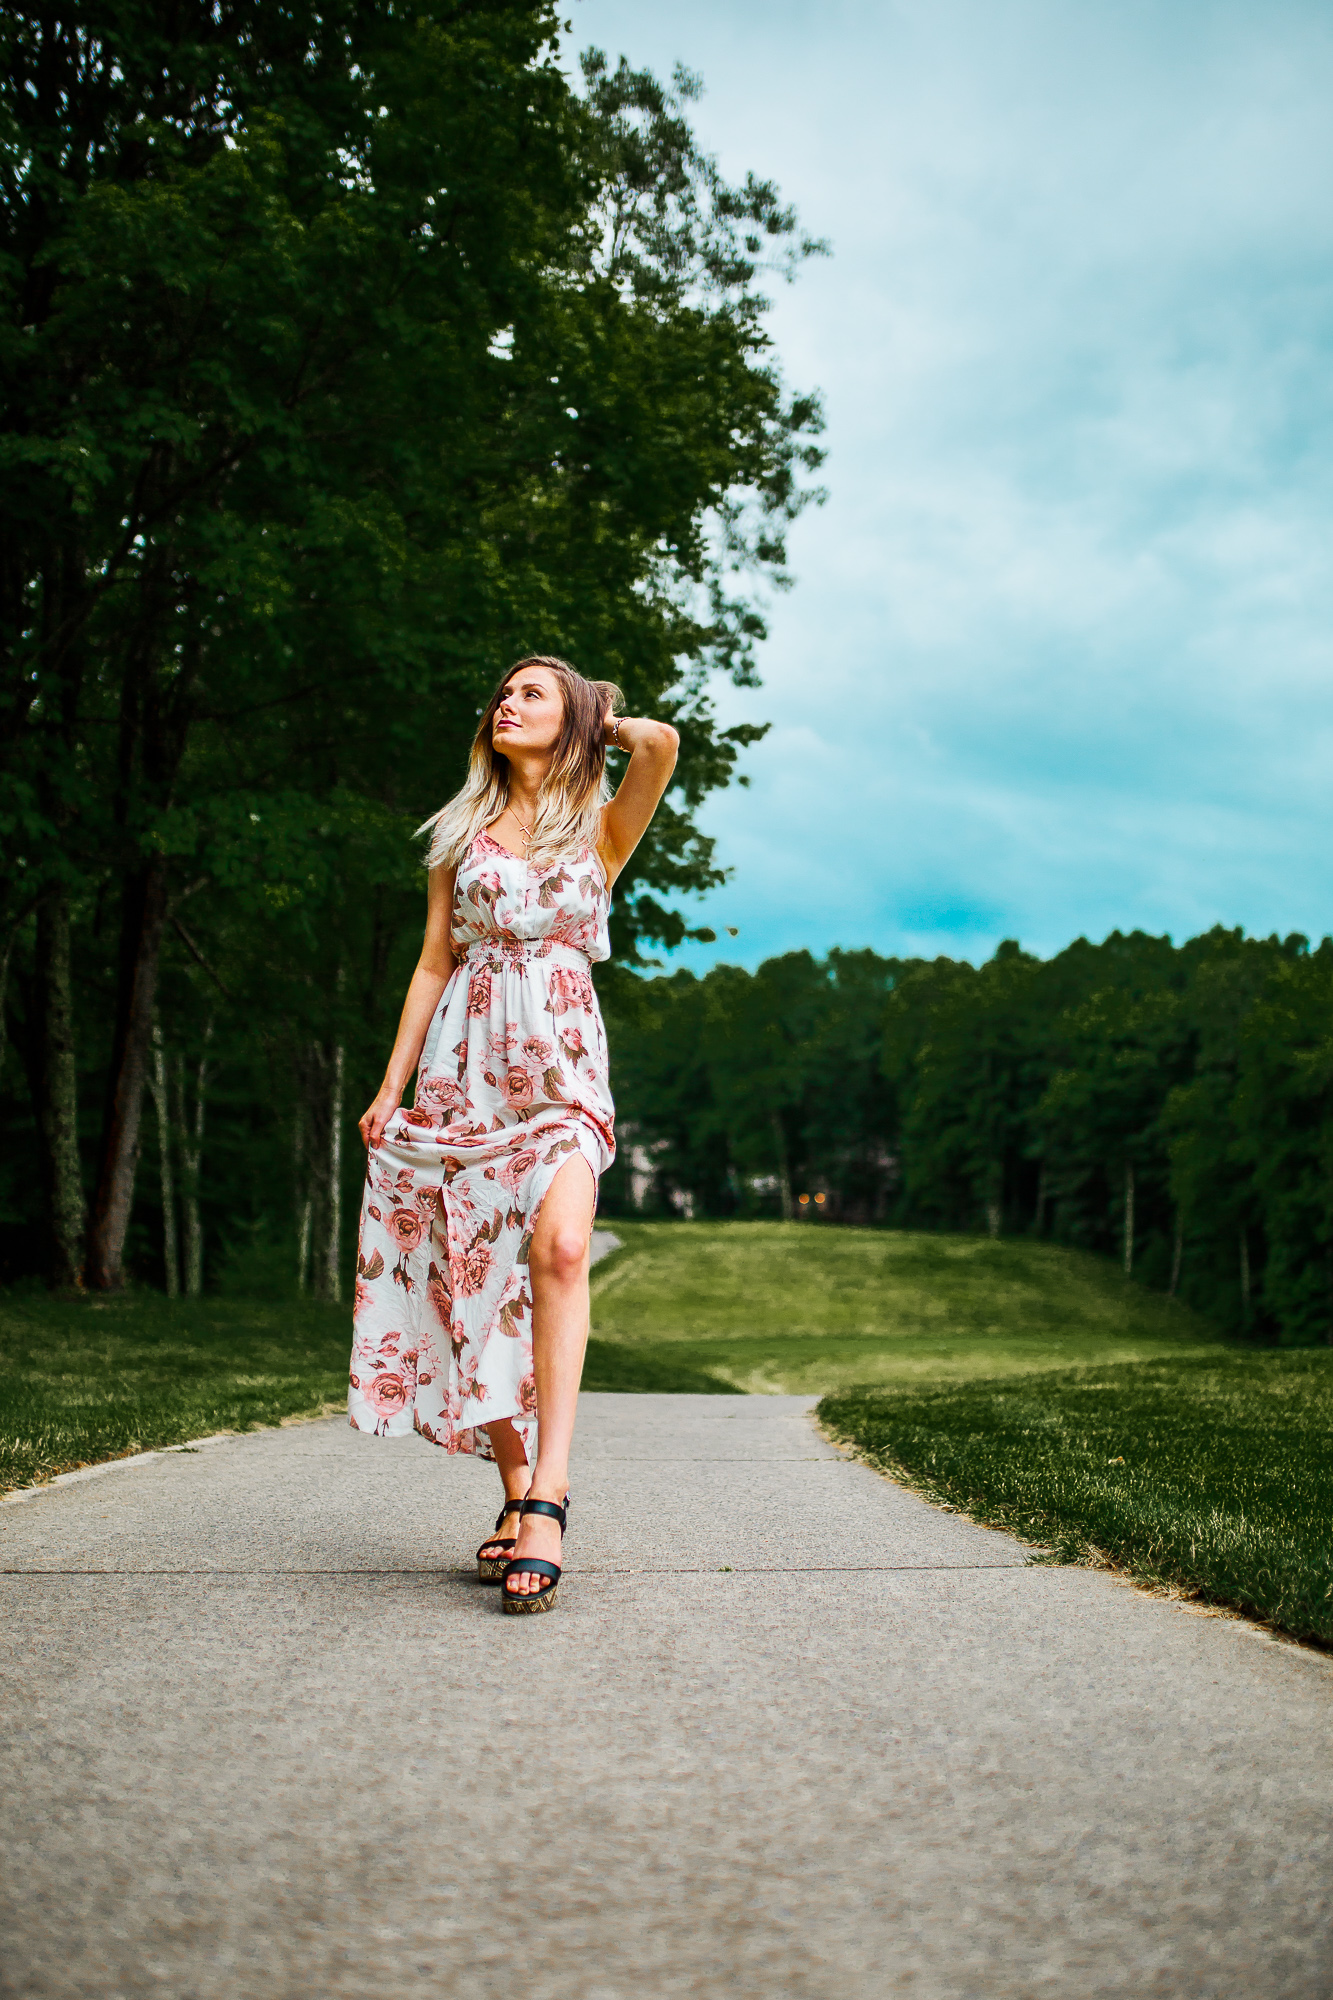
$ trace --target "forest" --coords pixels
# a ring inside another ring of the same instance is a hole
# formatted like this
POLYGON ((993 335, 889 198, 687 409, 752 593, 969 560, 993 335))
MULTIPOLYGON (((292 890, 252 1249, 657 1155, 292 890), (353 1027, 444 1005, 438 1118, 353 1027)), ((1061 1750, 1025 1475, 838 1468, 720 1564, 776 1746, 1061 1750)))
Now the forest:
POLYGON ((92 1289, 297 1286, 337 1298, 350 1251, 344 1219, 360 1178, 354 1122, 377 1082, 421 931, 421 873, 411 831, 459 785, 476 716, 499 676, 525 651, 556 651, 624 689, 630 711, 670 718, 683 742, 675 789, 619 887, 614 941, 624 963, 686 934, 673 898, 721 879, 696 809, 760 730, 719 725, 708 694, 714 676, 753 680, 758 589, 785 581, 785 535, 820 460, 818 397, 785 388, 765 325, 766 293, 816 250, 770 183, 729 184, 695 142, 687 115, 698 84, 682 71, 670 85, 596 53, 564 59, 561 16, 543 0, 347 0, 273 8, 258 0, 81 0, 61 10, 19 0, 0 19, 0 538, 0 1276, 92 1289))
POLYGON ((1333 1342, 1333 940, 1257 939, 1219 928, 1181 945, 1140 933, 1077 942, 1045 961, 1006 941, 987 964, 883 958, 868 950, 785 954, 749 973, 732 967, 612 983, 608 1001, 622 1146, 602 1206, 624 1212, 765 1215, 1040 1237, 1114 1256, 1128 1277, 1187 1300, 1229 1331, 1272 1343, 1333 1342))

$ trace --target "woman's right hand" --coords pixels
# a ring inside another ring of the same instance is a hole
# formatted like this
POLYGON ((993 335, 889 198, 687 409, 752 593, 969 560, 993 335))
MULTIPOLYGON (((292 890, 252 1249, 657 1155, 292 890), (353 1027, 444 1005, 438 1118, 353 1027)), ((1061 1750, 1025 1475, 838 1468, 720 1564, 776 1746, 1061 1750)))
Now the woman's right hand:
POLYGON ((379 1144, 388 1121, 400 1107, 401 1092, 393 1092, 385 1085, 359 1121, 358 1129, 368 1150, 379 1144))

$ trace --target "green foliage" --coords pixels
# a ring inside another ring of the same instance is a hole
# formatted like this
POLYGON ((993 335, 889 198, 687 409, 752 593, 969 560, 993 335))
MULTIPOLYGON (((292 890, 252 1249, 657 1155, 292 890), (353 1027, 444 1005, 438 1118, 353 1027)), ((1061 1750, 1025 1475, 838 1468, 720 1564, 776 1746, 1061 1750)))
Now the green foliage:
POLYGON ((1031 1037, 1034 959, 1006 944, 991 963, 979 969, 945 960, 906 966, 895 981, 884 1015, 883 1067, 902 1108, 901 1140, 913 1204, 937 1226, 968 1227, 982 1214, 1002 1209, 1006 1176, 1024 1149, 1025 1117, 1033 1088, 1031 1037))
POLYGON ((671 1350, 637 1350, 593 1338, 588 1344, 582 1379, 583 1391, 620 1393, 718 1394, 729 1395, 743 1393, 730 1382, 706 1370, 695 1367, 671 1350))
MULTIPOLYGON (((1004 943, 987 965, 881 959, 872 953, 789 954, 757 968, 612 983, 608 995, 617 1096, 645 1212, 776 1213, 784 1161, 796 1199, 822 1218, 1042 1238, 1111 1255, 1135 1278, 1184 1297, 1226 1330, 1286 1344, 1333 1340, 1333 942, 1255 940, 1219 928, 1178 948, 1169 939, 1116 933, 1096 947, 1081 939, 1047 962, 1004 943)), ((634 1183, 623 1162, 607 1187, 608 1206, 633 1214, 634 1183)))
MULTIPOLYGON (((19 1173, 0 1194, 10 1269, 31 1268, 41 1249, 30 1100, 43 1097, 32 909, 55 889, 72 900, 85 1177, 107 1183, 112 1101, 136 1093, 154 981, 168 1054, 196 1069, 205 1036, 230 1099, 227 1134, 204 1177, 211 1244, 292 1210, 290 1156, 304 1085, 346 1057, 345 1120, 372 1094, 422 915, 411 829, 457 787, 479 707, 502 668, 525 650, 554 650, 625 688, 631 710, 675 721, 683 744, 676 789, 618 888, 614 937, 626 961, 651 937, 678 943, 686 924, 666 898, 722 879, 693 813, 760 730, 718 727, 707 692, 713 669, 750 681, 760 620, 748 579, 786 580, 784 536, 817 461, 818 404, 783 389, 765 329, 762 285, 815 250, 767 183, 727 184, 688 128, 689 77, 673 86, 592 55, 578 86, 557 60, 558 15, 545 0, 431 0, 412 10, 358 0, 328 10, 104 0, 62 13, 20 3, 0 26, 0 361, 6 397, 0 443, 0 839, 0 992, 21 1066, 0 1074, 19 1173)), ((142 1184, 130 1262, 152 1273, 153 1188, 142 1184)))
POLYGON ((1270 1621, 1302 1638, 1333 1644, 1333 1571, 1328 1532, 1333 1503, 1333 1354, 1310 1353, 1178 1357, 998 1382, 979 1381, 903 1391, 853 1389, 828 1397, 819 1405, 822 1421, 877 1462, 996 1525, 1041 1543, 1061 1561, 1109 1560, 1142 1579, 1164 1583, 1270 1621))
MULTIPOLYGON (((868 951, 833 951, 822 964, 803 951, 766 962, 754 975, 722 965, 700 980, 687 972, 649 981, 611 981, 606 1000, 624 1155, 636 1144, 650 1148, 655 1184, 649 1202, 669 1207, 673 1196, 688 1194, 697 1211, 713 1215, 778 1213, 783 1179, 796 1193, 821 1194, 828 1209, 847 1219, 878 1220, 886 1211, 892 1166, 886 1147, 891 1130, 891 1099, 878 1065, 880 1022, 896 966, 868 951)), ((629 1202, 624 1156, 606 1190, 609 1210, 625 1212, 629 1202)))

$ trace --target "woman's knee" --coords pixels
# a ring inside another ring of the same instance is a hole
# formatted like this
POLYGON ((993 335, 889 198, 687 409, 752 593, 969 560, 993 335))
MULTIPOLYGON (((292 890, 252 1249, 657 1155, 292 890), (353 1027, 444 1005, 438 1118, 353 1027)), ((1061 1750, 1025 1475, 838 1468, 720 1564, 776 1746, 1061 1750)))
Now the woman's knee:
POLYGON ((586 1234, 565 1224, 558 1224, 545 1237, 533 1241, 530 1259, 540 1275, 561 1282, 571 1282, 582 1273, 589 1246, 589 1240, 586 1234))

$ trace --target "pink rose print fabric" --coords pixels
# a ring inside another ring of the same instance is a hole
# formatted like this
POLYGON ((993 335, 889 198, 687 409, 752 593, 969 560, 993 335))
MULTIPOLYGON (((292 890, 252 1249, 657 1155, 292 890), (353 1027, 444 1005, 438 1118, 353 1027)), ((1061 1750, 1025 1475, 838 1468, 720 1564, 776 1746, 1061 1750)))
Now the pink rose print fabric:
POLYGON ((448 1451, 493 1456, 483 1426, 509 1417, 535 1459, 536 1425, 528 1251, 542 1200, 561 1166, 580 1153, 598 1178, 614 1159, 614 1108, 609 1089, 606 1039, 588 966, 609 956, 609 897, 600 863, 591 852, 545 867, 531 866, 482 833, 457 871, 452 939, 459 962, 425 1038, 412 1107, 398 1110, 370 1155, 361 1221, 349 1398, 351 1424, 384 1437, 416 1430, 448 1451))

